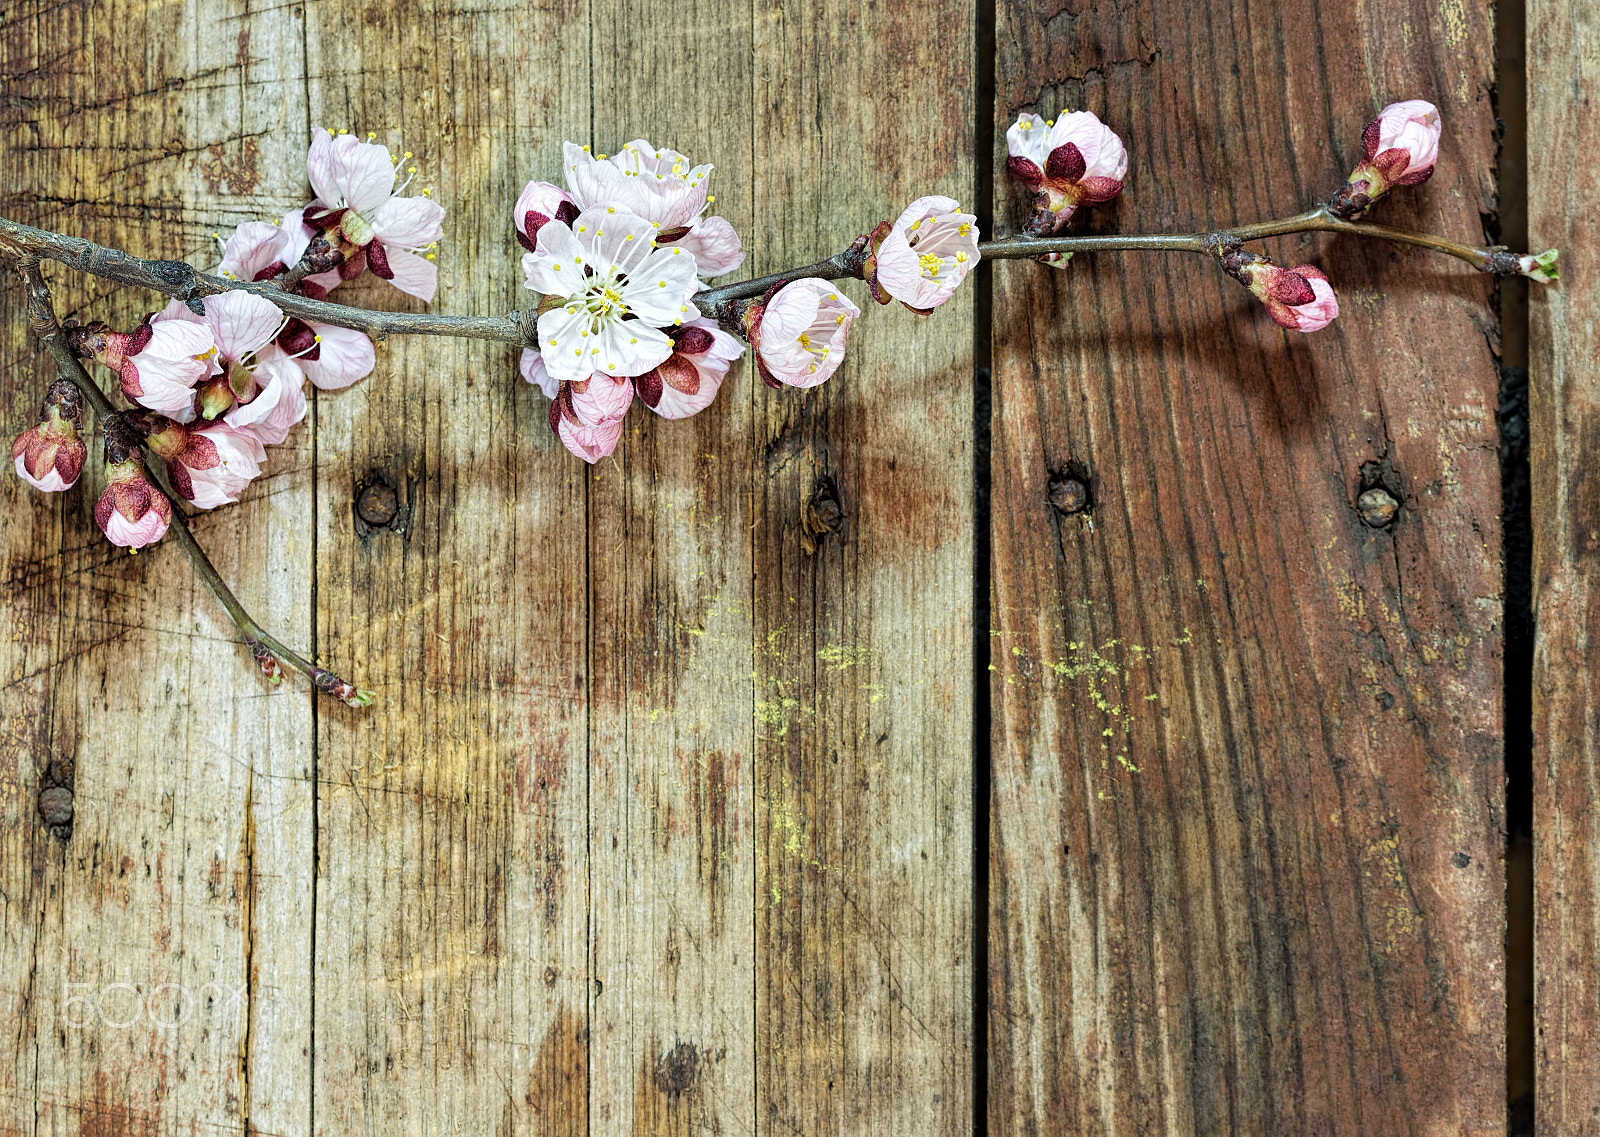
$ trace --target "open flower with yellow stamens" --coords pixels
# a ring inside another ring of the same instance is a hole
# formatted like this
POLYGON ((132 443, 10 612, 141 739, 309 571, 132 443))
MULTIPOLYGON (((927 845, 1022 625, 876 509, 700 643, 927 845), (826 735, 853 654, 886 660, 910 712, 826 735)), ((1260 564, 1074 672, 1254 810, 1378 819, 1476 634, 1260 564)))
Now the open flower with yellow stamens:
POLYGON ((634 139, 613 156, 591 154, 589 147, 567 142, 563 150, 566 179, 571 196, 581 210, 602 205, 626 208, 657 227, 656 237, 662 246, 676 244, 694 257, 700 276, 711 277, 734 270, 745 258, 742 244, 732 225, 719 216, 704 216, 715 199, 709 195, 707 181, 714 167, 708 164, 697 166, 676 150, 654 147, 645 139, 634 139))
MULTIPOLYGON (((337 241, 351 268, 363 263, 375 274, 408 294, 430 302, 436 291, 437 270, 428 251, 443 235, 444 209, 426 196, 400 197, 411 178, 396 184, 401 159, 394 158, 385 146, 341 132, 337 136, 317 127, 307 156, 308 178, 318 199, 302 213, 307 224, 323 229, 331 242, 337 241)), ((415 174, 415 167, 405 167, 406 175, 415 174)))
POLYGON ((914 311, 926 313, 947 301, 978 261, 979 233, 974 215, 960 212, 956 200, 941 196, 925 196, 914 201, 879 240, 874 240, 874 260, 866 277, 873 294, 881 305, 895 298, 914 311))
POLYGON ((752 304, 744 310, 743 321, 756 354, 759 373, 769 386, 788 385, 807 389, 827 381, 842 363, 850 323, 861 314, 859 309, 830 283, 814 278, 801 278, 780 287, 764 301, 752 304))
POLYGON ((653 224, 622 208, 601 206, 584 210, 570 225, 554 219, 540 227, 536 239, 537 251, 523 256, 527 287, 561 301, 539 315, 537 330, 540 351, 548 373, 556 382, 585 380, 597 370, 618 377, 635 377, 660 365, 673 353, 673 340, 661 330, 698 315, 692 299, 699 286, 694 257, 677 248, 656 245, 653 224))

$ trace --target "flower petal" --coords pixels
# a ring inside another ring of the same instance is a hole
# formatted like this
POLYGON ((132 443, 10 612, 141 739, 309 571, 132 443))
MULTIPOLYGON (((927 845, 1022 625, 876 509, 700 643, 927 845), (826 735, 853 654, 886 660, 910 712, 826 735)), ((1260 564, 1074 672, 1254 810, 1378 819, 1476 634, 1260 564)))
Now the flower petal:
POLYGON ((685 237, 676 242, 676 246, 690 253, 695 259, 700 277, 711 277, 732 271, 742 263, 746 255, 741 240, 731 224, 720 216, 712 216, 695 223, 685 237))
MULTIPOLYGON (((260 272, 278 262, 287 267, 294 262, 287 259, 290 237, 278 226, 270 222, 251 221, 239 225, 225 243, 221 262, 214 271, 216 275, 226 276, 245 281, 254 281, 260 272)), ((293 259, 298 259, 298 251, 293 259)))
POLYGON ((645 322, 658 326, 670 325, 697 315, 698 311, 691 302, 693 296, 699 289, 698 270, 694 257, 676 246, 656 249, 630 277, 621 293, 624 303, 645 322))
POLYGON ((310 323, 310 328, 320 339, 315 359, 301 357, 295 361, 317 388, 328 390, 345 388, 370 374, 375 365, 375 348, 370 338, 360 331, 319 323, 310 323))
POLYGON ((303 388, 303 374, 294 360, 262 360, 256 371, 256 379, 262 389, 250 403, 236 405, 224 415, 224 421, 236 429, 248 432, 265 445, 280 445, 287 437, 291 427, 303 419, 308 411, 303 388))
POLYGON ((530 383, 539 387, 546 397, 553 400, 556 396, 558 383, 550 374, 539 351, 531 348, 524 348, 521 355, 519 369, 523 377, 530 383))
POLYGON ((445 209, 430 198, 422 197, 395 198, 385 200, 372 215, 372 227, 376 237, 386 245, 417 248, 442 240, 445 209))
POLYGON ((345 134, 329 138, 319 153, 318 143, 327 137, 327 132, 318 128, 308 158, 308 176, 320 200, 331 206, 346 206, 358 213, 365 213, 376 208, 392 194, 394 185, 395 166, 386 147, 380 144, 362 142, 354 135, 345 134))
POLYGON ((224 358, 237 360, 266 346, 277 334, 284 322, 284 316, 274 304, 259 296, 242 292, 229 292, 205 298, 206 320, 211 325, 219 354, 224 358))
POLYGON ((383 246, 391 276, 387 279, 397 288, 426 302, 431 302, 435 296, 437 285, 437 269, 434 262, 398 246, 385 243, 383 246))
POLYGON ((582 309, 559 307, 550 310, 539 316, 537 327, 542 357, 548 373, 555 382, 575 382, 585 380, 594 369, 583 346, 588 341, 581 334, 588 330, 589 319, 582 309))
POLYGON ((563 222, 552 220, 540 228, 536 240, 537 252, 524 254, 523 261, 527 288, 547 295, 570 296, 583 290, 587 281, 583 271, 584 249, 573 230, 563 222))

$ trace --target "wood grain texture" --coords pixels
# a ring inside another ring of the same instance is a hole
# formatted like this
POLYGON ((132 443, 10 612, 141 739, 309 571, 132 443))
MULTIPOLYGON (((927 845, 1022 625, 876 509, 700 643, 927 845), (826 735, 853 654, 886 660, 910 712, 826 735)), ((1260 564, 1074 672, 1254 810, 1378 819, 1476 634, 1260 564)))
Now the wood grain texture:
MULTIPOLYGON (((7 996, 0 1126, 10 1132, 168 1132, 202 1127, 300 1133, 308 1122, 310 982, 311 696, 303 687, 272 694, 255 677, 231 626, 170 544, 134 557, 105 543, 90 514, 101 480, 92 465, 76 490, 45 498, 6 472, 5 605, 16 635, 8 643, 0 781, 6 813, 0 848, 7 996), (70 780, 76 811, 69 842, 45 833, 37 810, 41 788, 70 780)), ((214 230, 268 214, 300 182, 294 163, 300 144, 282 125, 304 117, 300 26, 287 7, 250 15, 217 0, 184 5, 15 5, 0 36, 5 82, 3 200, 6 213, 139 252, 215 264, 214 230)), ((238 506, 202 517, 195 530, 224 576, 273 633, 304 644, 309 624, 311 467, 297 434, 238 506)), ((10 434, 31 423, 52 370, 37 353, 8 280, 5 416, 10 434)), ((130 326, 154 301, 68 272, 50 272, 62 313, 130 326)))
POLYGON ((1600 443, 1600 395, 1595 391, 1600 301, 1595 286, 1600 250, 1591 220, 1600 203, 1600 181, 1591 158, 1600 135, 1592 107, 1600 81, 1600 22, 1592 10, 1534 0, 1527 6, 1529 231, 1536 248, 1559 247, 1562 282, 1552 288, 1531 287, 1529 394, 1536 634, 1533 683, 1534 761, 1536 1117, 1539 1134, 1600 1135, 1600 975, 1596 961, 1600 946, 1600 772, 1596 762, 1600 735, 1600 683, 1593 666, 1593 635, 1600 622, 1600 585, 1595 552, 1600 549, 1600 486, 1594 474, 1595 447, 1600 443))
MULTIPOLYGON (((1282 333, 1244 291, 1200 258, 1081 257, 1063 271, 1010 261, 995 270, 994 566, 994 790, 991 845, 990 1124, 995 1133, 1454 1133, 1503 1130, 1501 634, 1494 335, 1489 283, 1461 267, 1384 246, 1308 237, 1266 243, 1280 263, 1318 262, 1332 277, 1344 315, 1324 334, 1282 333), (1089 476, 1093 524, 1048 505, 1050 477, 1071 469, 1089 476), (1366 529, 1352 505, 1374 478, 1403 502, 1393 530, 1366 529)), ((997 131, 1023 110, 1094 109, 1128 141, 1133 158, 1123 197, 1086 220, 1092 231, 1191 231, 1285 214, 1327 196, 1359 155, 1362 124, 1391 99, 1426 96, 1441 105, 1447 132, 1433 181, 1380 207, 1380 220, 1475 238, 1494 205, 1491 29, 1486 5, 1175 4, 1159 0, 1047 12, 1023 3, 999 5, 997 131)))
MULTIPOLYGON (((755 890, 752 646, 752 372, 739 363, 709 410, 687 421, 663 421, 636 402, 615 458, 595 466, 590 480, 588 557, 592 666, 590 748, 592 861, 592 1118, 598 1131, 654 1134, 755 1132, 757 1091, 752 898, 755 890)), ((754 203, 751 7, 747 4, 703 2, 596 4, 593 9, 595 129, 571 135, 606 154, 639 137, 715 165, 712 206, 757 248, 763 243, 754 203)))
MULTIPOLYGON (((515 352, 493 344, 395 339, 380 346, 377 372, 357 388, 316 399, 318 649, 381 693, 368 712, 319 707, 315 1108, 317 1132, 587 1132, 589 843, 584 470, 549 435, 544 400, 517 376, 515 352), (402 509, 390 527, 367 527, 353 509, 361 486, 382 481, 396 489, 402 509)), ((431 187, 447 208, 437 311, 506 311, 525 299, 510 206, 528 177, 558 170, 561 138, 586 133, 590 118, 588 12, 584 4, 460 9, 425 3, 330 2, 307 7, 311 124, 373 133, 419 169, 414 189, 431 187)), ((421 307, 373 279, 353 294, 369 307, 421 307)))
MULTIPOLYGON (((756 654, 758 1114, 765 1133, 955 1133, 970 1129, 972 492, 971 293, 965 290, 926 320, 895 306, 867 312, 851 332, 849 356, 832 381, 810 392, 757 390, 757 425, 749 457, 754 479, 756 654), (802 551, 799 520, 824 477, 834 484, 846 518, 843 534, 826 536, 814 557, 802 551)), ((971 204, 975 10, 967 3, 940 5, 930 35, 929 12, 912 4, 830 3, 758 7, 755 28, 757 274, 808 261, 932 192, 971 204)), ((865 308, 874 308, 859 286, 845 290, 865 308)))

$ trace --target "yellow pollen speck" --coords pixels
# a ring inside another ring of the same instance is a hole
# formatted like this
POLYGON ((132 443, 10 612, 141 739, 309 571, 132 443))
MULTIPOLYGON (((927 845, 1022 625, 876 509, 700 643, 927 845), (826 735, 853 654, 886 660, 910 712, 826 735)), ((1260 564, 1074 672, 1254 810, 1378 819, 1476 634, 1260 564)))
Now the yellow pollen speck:
POLYGON ((837 300, 837 294, 829 294, 827 299, 831 301, 837 300))
POLYGON ((966 253, 957 253, 956 257, 957 263, 965 263, 967 259, 966 253))
POLYGON ((586 232, 587 230, 585 226, 579 226, 579 232, 586 232))
POLYGON ((582 263, 582 257, 574 257, 574 263, 582 263))
POLYGON ((591 355, 598 355, 598 348, 593 348, 595 349, 591 349, 591 355))
POLYGON ((845 317, 842 313, 836 317, 836 324, 841 325, 845 322, 845 317))
POLYGON ((714 204, 715 200, 715 195, 708 195, 707 200, 707 204, 714 204))
POLYGON ((638 342, 636 338, 630 338, 630 342, 631 344, 635 344, 638 342))
POLYGON ((558 271, 561 269, 559 263, 557 263, 552 265, 553 270, 558 271))
POLYGON ((666 281, 660 281, 658 285, 659 287, 663 287, 663 289, 666 285, 666 281))
POLYGON ((574 354, 580 356, 581 356, 581 349, 574 349, 574 354))
POLYGON ((1045 123, 1046 126, 1053 126, 1055 120, 1051 119, 1052 120, 1046 120, 1045 123))
POLYGON ((615 213, 615 211, 614 207, 608 207, 607 212, 610 213, 615 213))
POLYGON ((599 160, 605 160, 607 157, 607 155, 603 153, 597 156, 599 160))
POLYGON ((323 340, 319 333, 318 335, 314 335, 314 342, 319 343, 323 340))
POLYGON ((554 339, 550 339, 546 345, 554 349, 557 345, 557 341, 554 339))
POLYGON ((411 166, 407 168, 407 172, 411 174, 415 174, 418 170, 416 166, 411 166))
POLYGON ((426 188, 421 191, 422 196, 427 197, 431 196, 431 188, 426 188))
POLYGON ((369 142, 376 138, 375 132, 368 132, 367 138, 369 142))
POLYGON ((798 342, 803 346, 809 346, 811 341, 809 336, 803 332, 798 338, 798 342))
POLYGON ((429 261, 433 261, 436 259, 436 255, 432 253, 427 253, 425 259, 429 261))
POLYGON ((625 240, 630 241, 634 240, 635 238, 633 234, 629 234, 625 236, 625 240))
POLYGON ((682 306, 684 307, 680 307, 680 312, 685 312, 685 314, 688 310, 687 306, 682 306))
POLYGON ((590 146, 584 145, 582 148, 585 153, 590 153, 590 146))
POLYGON ((815 362, 809 366, 809 373, 815 373, 816 369, 815 362))
POLYGON ((1025 119, 1020 124, 1024 131, 1031 131, 1031 122, 1025 119))
POLYGON ((413 157, 413 152, 407 151, 403 153, 403 157, 408 160, 413 157))

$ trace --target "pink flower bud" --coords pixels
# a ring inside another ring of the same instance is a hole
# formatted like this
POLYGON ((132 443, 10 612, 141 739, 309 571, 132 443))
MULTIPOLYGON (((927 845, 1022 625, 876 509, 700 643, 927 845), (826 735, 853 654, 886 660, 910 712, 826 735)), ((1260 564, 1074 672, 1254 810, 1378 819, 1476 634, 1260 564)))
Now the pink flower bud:
POLYGON ((1241 278, 1252 293, 1262 300, 1273 320, 1285 329, 1309 332, 1323 329, 1339 315, 1338 303, 1326 276, 1314 266, 1302 265, 1286 269, 1263 260, 1243 266, 1241 278))
POLYGON ((1378 116, 1367 124, 1363 132, 1363 160, 1355 167, 1347 182, 1329 202, 1329 209, 1339 216, 1353 220, 1364 216, 1370 206, 1395 186, 1413 186, 1425 181, 1430 177, 1436 163, 1442 127, 1439 111, 1432 103, 1421 100, 1410 100, 1387 105, 1378 116))
MULTIPOLYGON (((572 383, 563 382, 550 405, 549 422, 551 429, 571 452, 592 465, 613 452, 620 438, 624 417, 620 415, 595 425, 588 425, 580 420, 573 406, 572 383)), ((609 380, 608 376, 595 376, 596 379, 609 380)), ((631 400, 631 384, 624 381, 628 387, 631 400)))
POLYGON ((75 484, 87 456, 87 448, 79 433, 81 414, 81 394, 73 383, 58 379, 48 390, 38 424, 17 436, 12 448, 15 470, 24 480, 45 492, 60 492, 75 484))
POLYGON ((674 352, 664 363, 635 379, 634 383, 641 401, 665 419, 688 418, 711 405, 732 361, 742 354, 743 346, 736 337, 719 328, 714 321, 698 317, 669 333, 674 339, 674 352))
POLYGON ((535 240, 539 229, 551 220, 560 220, 570 226, 580 212, 579 208, 568 194, 552 184, 533 180, 523 190, 514 207, 514 222, 519 243, 529 252, 537 252, 535 240))
POLYGON ((164 313, 148 319, 132 333, 114 333, 97 324, 81 330, 74 336, 76 347, 118 374, 122 390, 129 401, 184 423, 195 418, 193 387, 212 372, 215 341, 210 327, 184 308, 187 318, 166 318, 164 313))
POLYGON ((141 463, 138 433, 123 416, 116 415, 103 426, 107 484, 94 509, 96 521, 111 543, 136 550, 157 541, 165 534, 171 520, 171 506, 166 497, 148 479, 141 463))
POLYGON ((849 328, 861 311, 830 283, 814 278, 803 278, 784 285, 764 301, 747 307, 743 318, 757 355, 758 370, 769 386, 787 385, 804 388, 815 386, 829 379, 842 362, 849 328))
POLYGON ((146 442, 165 463, 173 485, 179 495, 205 510, 237 501, 238 494, 260 473, 260 464, 265 458, 265 450, 254 436, 222 423, 218 423, 196 429, 161 418, 147 424, 146 442))
POLYGON ((912 310, 925 314, 948 300, 978 261, 979 234, 974 215, 961 213, 954 198, 930 196, 917 199, 901 215, 881 240, 872 239, 873 254, 865 275, 874 297, 880 304, 896 298, 912 310))
POLYGON ((1025 232, 1036 237, 1060 233, 1077 206, 1105 203, 1121 193, 1129 158, 1121 139, 1092 113, 1063 111, 1059 118, 1047 121, 1034 114, 1024 114, 1007 130, 1008 171, 1033 193, 1034 213, 1025 226, 1025 232))

